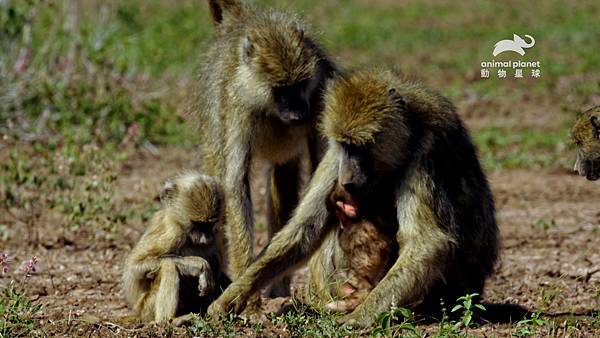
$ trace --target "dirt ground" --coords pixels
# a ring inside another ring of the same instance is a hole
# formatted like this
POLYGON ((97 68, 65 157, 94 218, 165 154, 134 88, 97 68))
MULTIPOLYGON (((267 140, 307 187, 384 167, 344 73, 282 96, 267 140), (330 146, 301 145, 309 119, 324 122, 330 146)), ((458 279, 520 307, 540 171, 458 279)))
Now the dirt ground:
MULTIPOLYGON (((502 257, 496 273, 488 282, 485 302, 518 304, 532 310, 539 309, 544 298, 544 312, 552 314, 573 314, 586 317, 598 308, 597 295, 600 285, 600 238, 599 234, 600 214, 600 187, 598 182, 589 182, 566 171, 537 171, 513 170, 490 172, 489 177, 497 206, 497 216, 502 234, 502 257)), ((122 259, 143 229, 143 223, 123 229, 122 238, 111 242, 82 243, 76 238, 61 238, 53 234, 53 224, 39 224, 39 237, 44 239, 39 246, 24 245, 24 240, 13 240, 6 242, 3 251, 11 253, 18 262, 36 254, 40 259, 40 270, 28 280, 31 294, 43 304, 42 327, 47 334, 86 335, 140 335, 165 334, 165 328, 156 327, 150 330, 115 324, 116 318, 130 314, 120 289, 119 282, 122 259)), ((187 152, 174 149, 161 149, 156 157, 141 153, 131 157, 123 166, 115 194, 125 203, 151 203, 160 182, 171 173, 190 165, 187 152)), ((480 330, 485 335, 507 335, 511 328, 509 324, 484 324, 480 330)), ((574 336, 593 334, 593 328, 584 326, 576 329, 574 336)), ((15 230, 13 238, 25 239, 28 235, 24 228, 15 230)), ((259 246, 264 245, 265 235, 263 230, 257 239, 259 246)), ((567 319, 559 317, 557 325, 567 319)), ((0 281, 7 282, 7 275, 0 281)), ((275 330, 275 334, 286 334, 275 330)))

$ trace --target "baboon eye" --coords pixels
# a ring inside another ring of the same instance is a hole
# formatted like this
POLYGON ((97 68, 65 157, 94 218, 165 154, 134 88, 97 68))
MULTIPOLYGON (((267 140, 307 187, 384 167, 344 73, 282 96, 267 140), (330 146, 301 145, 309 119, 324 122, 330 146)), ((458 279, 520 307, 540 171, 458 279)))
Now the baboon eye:
POLYGON ((390 88, 388 91, 388 95, 390 96, 394 96, 397 92, 395 88, 390 88))
POLYGON ((364 146, 360 146, 355 144, 347 143, 343 143, 342 146, 343 148, 349 155, 354 156, 360 156, 364 154, 366 152, 366 148, 364 146))

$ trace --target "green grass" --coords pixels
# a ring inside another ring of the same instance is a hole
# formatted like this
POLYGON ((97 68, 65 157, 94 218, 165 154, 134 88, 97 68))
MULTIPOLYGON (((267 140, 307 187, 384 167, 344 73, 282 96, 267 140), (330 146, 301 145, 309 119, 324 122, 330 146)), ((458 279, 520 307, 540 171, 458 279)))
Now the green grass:
MULTIPOLYGON (((495 169, 510 168, 517 168, 550 167, 555 166, 557 161, 562 161, 561 156, 567 158, 564 151, 567 147, 568 131, 564 129, 557 132, 544 132, 533 130, 529 130, 513 131, 508 128, 494 127, 487 127, 477 131, 474 135, 474 141, 478 147, 481 159, 485 167, 495 169)), ((569 156, 567 160, 569 164, 571 159, 569 156)))
MULTIPOLYGON (((67 6, 65 1, 9 0, 0 4, 1 42, 4 53, 0 61, 1 78, 0 127, 15 139, 38 139, 81 144, 92 142, 120 143, 133 129, 136 145, 148 141, 158 144, 193 144, 197 138, 184 123, 185 99, 196 65, 213 35, 206 4, 201 1, 183 0, 173 4, 161 0, 143 1, 92 1, 80 3, 77 7, 67 6), (14 71, 13 66, 26 51, 29 65, 23 72, 14 71)), ((569 78, 568 103, 586 100, 597 93, 600 43, 598 32, 590 28, 600 14, 600 6, 595 0, 572 3, 567 11, 559 0, 534 4, 522 0, 509 6, 491 1, 456 3, 411 1, 398 4, 392 1, 328 1, 304 0, 291 3, 283 1, 259 1, 264 5, 282 8, 299 13, 310 22, 320 38, 342 64, 352 67, 364 65, 386 65, 398 68, 435 86, 453 99, 461 99, 466 89, 484 98, 506 102, 520 101, 524 94, 540 98, 555 90, 560 78, 569 78), (491 51, 496 41, 511 37, 513 33, 534 35, 537 42, 524 59, 542 61, 542 79, 479 79, 479 63, 492 58, 491 51), (596 77, 576 79, 585 73, 596 77)), ((507 130, 492 131, 483 129, 474 133, 483 152, 484 162, 492 167, 529 167, 554 162, 545 155, 531 156, 530 146, 506 149, 515 143, 529 140, 544 149, 559 146, 565 139, 564 130, 553 130, 548 137, 507 130), (510 134, 510 141, 490 148, 488 142, 493 134, 510 134)))
POLYGON ((42 309, 41 304, 35 304, 25 293, 22 289, 22 284, 18 288, 12 280, 7 286, 0 288, 0 338, 8 337, 25 336, 29 335, 36 329, 37 325, 36 317, 42 309))

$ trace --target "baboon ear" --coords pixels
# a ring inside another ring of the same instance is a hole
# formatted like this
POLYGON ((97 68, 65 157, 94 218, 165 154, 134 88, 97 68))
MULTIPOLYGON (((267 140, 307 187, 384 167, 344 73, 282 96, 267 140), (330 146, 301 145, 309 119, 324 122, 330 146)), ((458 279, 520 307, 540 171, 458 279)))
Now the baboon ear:
POLYGON ((167 180, 163 185, 163 186, 160 192, 159 198, 161 203, 166 203, 171 200, 174 196, 177 190, 177 185, 171 180, 167 180))
POLYGON ((245 62, 248 62, 252 55, 254 50, 254 47, 249 37, 245 37, 242 44, 242 56, 245 62))
POLYGON ((406 104, 407 105, 405 100, 404 97, 399 94, 398 93, 396 89, 396 88, 391 87, 393 88, 388 89, 388 95, 395 103, 398 107, 403 109, 406 108, 406 104))
POLYGON ((299 38, 301 40, 303 40, 305 33, 303 26, 298 22, 296 22, 293 27, 296 34, 299 38))
POLYGON ((233 19, 240 18, 243 13, 243 7, 241 3, 237 0, 208 0, 209 7, 213 24, 216 28, 222 23, 225 18, 233 19))

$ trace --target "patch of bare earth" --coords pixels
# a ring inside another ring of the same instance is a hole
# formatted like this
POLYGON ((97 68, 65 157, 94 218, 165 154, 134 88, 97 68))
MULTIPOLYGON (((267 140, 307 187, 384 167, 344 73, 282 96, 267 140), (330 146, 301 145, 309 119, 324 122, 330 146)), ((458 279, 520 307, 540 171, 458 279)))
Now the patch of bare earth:
MULTIPOLYGON (((489 280, 485 297, 486 302, 518 304, 532 310, 539 309, 542 289, 548 302, 544 307, 545 314, 565 314, 565 316, 549 317, 559 331, 565 324, 566 314, 575 313, 578 318, 587 318, 599 307, 597 293, 600 288, 600 197, 600 182, 589 182, 565 171, 533 170, 492 171, 488 176, 497 202, 497 215, 502 234, 502 258, 495 275, 489 280)), ((7 242, 2 242, 2 251, 10 253, 18 263, 36 254, 40 260, 40 271, 27 281, 30 294, 44 305, 41 326, 47 335, 138 336, 167 335, 172 328, 151 325, 141 326, 119 324, 119 318, 131 314, 127 308, 119 284, 122 262, 127 252, 141 234, 145 225, 139 220, 120 228, 112 241, 85 243, 77 237, 47 239, 59 225, 50 221, 36 224, 42 240, 35 245, 25 244, 28 234, 26 230, 11 218, 2 216, 2 221, 9 226, 11 237, 7 242)), ((114 194, 116 199, 134 206, 151 205, 162 180, 180 169, 196 167, 197 161, 189 159, 189 151, 177 149, 161 149, 159 155, 135 154, 122 165, 114 194)), ((482 326, 477 332, 488 335, 505 335, 514 329, 514 325, 489 323, 482 326)), ((265 335, 287 334, 281 329, 265 322, 265 335)), ((593 334, 593 328, 585 326, 576 329, 575 336, 593 334)), ((266 243, 264 229, 257 238, 257 247, 266 243)), ((0 283, 5 284, 16 275, 0 276, 0 283)), ((251 334, 251 329, 239 328, 238 333, 251 334)), ((176 328, 174 333, 185 334, 185 329, 176 328)), ((297 275, 296 283, 302 283, 303 278, 297 275)))

